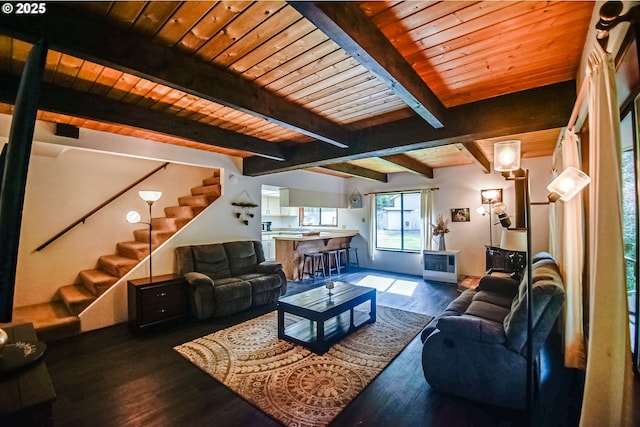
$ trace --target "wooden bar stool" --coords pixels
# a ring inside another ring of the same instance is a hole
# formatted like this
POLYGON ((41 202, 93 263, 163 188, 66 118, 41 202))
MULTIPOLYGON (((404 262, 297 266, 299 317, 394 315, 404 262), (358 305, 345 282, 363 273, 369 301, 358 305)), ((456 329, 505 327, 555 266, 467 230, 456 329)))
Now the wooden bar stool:
POLYGON ((321 252, 314 253, 305 253, 303 259, 303 269, 301 277, 302 279, 306 273, 311 278, 315 277, 316 273, 322 273, 323 278, 326 278, 326 273, 325 269, 324 256, 321 252), (310 262, 310 270, 305 271, 308 259, 310 262))
POLYGON ((339 276, 340 272, 340 261, 338 253, 338 249, 329 249, 331 250, 326 250, 322 252, 324 256, 324 259, 326 263, 327 271, 330 278, 331 274, 334 270, 339 276))
POLYGON ((348 248, 341 248, 337 249, 337 262, 338 266, 342 269, 345 269, 348 273, 349 269, 348 252, 348 248))
POLYGON ((357 268, 361 267, 359 265, 359 261, 358 256, 357 247, 348 247, 347 250, 347 265, 350 267, 352 265, 356 266, 357 268), (352 261, 353 257, 354 258, 355 258, 355 262, 352 261))

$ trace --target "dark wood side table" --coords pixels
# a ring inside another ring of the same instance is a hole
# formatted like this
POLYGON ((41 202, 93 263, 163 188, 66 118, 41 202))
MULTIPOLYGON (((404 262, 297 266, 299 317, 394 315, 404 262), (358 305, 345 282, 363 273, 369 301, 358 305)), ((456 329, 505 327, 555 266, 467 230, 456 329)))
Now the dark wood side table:
POLYGON ((184 277, 175 273, 152 277, 150 282, 149 278, 136 279, 128 281, 129 325, 134 330, 139 331, 148 327, 183 318, 186 316, 186 289, 184 277))
MULTIPOLYGON (((0 426, 53 426, 52 403, 56 395, 43 358, 15 370, 0 375, 0 426)), ((37 341, 37 337, 32 324, 28 323, 3 328, 7 333, 9 337, 8 343, 14 343, 20 341, 37 341)))

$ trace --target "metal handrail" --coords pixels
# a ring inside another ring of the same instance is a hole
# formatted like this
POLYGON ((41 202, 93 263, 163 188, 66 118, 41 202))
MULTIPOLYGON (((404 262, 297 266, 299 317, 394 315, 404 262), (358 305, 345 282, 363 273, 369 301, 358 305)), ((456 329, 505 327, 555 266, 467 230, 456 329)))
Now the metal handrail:
POLYGON ((41 245, 36 248, 33 252, 39 252, 79 224, 83 223, 91 216, 142 182, 162 169, 166 168, 171 162, 166 162, 128 186, 93 209, 49 239, 41 245))

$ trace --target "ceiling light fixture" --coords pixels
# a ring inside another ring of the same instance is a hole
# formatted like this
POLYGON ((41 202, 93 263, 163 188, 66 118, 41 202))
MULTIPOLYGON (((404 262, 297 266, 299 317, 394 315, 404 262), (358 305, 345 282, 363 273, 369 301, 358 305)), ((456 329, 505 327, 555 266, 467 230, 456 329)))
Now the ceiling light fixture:
POLYGON ((511 172, 520 169, 521 141, 519 140, 508 140, 506 141, 498 142, 494 144, 494 170, 498 172, 511 172))

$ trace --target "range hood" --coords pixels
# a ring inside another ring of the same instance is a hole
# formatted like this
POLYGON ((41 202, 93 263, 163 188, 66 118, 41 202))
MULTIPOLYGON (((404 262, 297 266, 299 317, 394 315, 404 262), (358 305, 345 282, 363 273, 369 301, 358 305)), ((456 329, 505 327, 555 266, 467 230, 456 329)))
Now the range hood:
POLYGON ((296 189, 280 188, 280 206, 285 207, 309 207, 332 208, 347 208, 347 198, 345 194, 337 193, 331 193, 315 191, 296 189))

